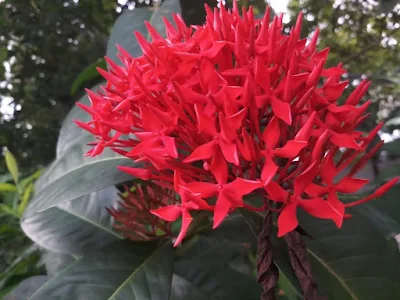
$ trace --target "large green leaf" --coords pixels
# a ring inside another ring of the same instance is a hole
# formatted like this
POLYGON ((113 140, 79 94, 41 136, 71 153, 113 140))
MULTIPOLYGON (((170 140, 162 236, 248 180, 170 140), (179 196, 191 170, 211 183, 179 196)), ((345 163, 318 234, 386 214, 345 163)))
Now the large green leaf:
MULTIPOLYGON (((85 121, 89 120, 90 116, 77 107, 74 107, 68 115, 62 126, 59 139, 57 145, 57 158, 40 178, 36 184, 36 194, 26 209, 24 217, 31 217, 36 213, 42 212, 48 209, 59 205, 67 201, 73 200, 88 194, 102 189, 132 179, 130 176, 118 170, 116 166, 132 166, 135 164, 130 160, 121 156, 108 149, 102 154, 96 157, 85 157, 84 154, 91 148, 85 144, 93 141, 94 139, 91 135, 76 126, 73 122, 74 119, 85 121)), ((86 96, 81 99, 82 104, 89 101, 86 96)), ((93 89, 98 89, 98 86, 93 89)))
POLYGON ((124 241, 106 247, 97 251, 87 254, 53 277, 32 296, 29 300, 46 300, 63 299, 67 294, 69 299, 104 300, 116 299, 121 300, 140 300, 145 299, 151 300, 168 299, 172 279, 174 256, 172 245, 165 245, 159 248, 153 243, 129 243, 124 241))
POLYGON ((81 151, 81 147, 78 145, 71 150, 69 154, 74 155, 75 160, 69 157, 64 157, 56 162, 56 164, 50 173, 46 173, 49 180, 56 178, 55 180, 48 183, 40 190, 36 194, 29 204, 24 214, 24 219, 32 216, 36 213, 42 212, 48 209, 59 205, 67 201, 73 200, 90 193, 132 179, 132 177, 118 170, 116 166, 134 166, 133 162, 110 151, 106 151, 101 155, 95 158, 83 158, 83 151, 81 151), (72 167, 68 166, 71 164, 77 164, 72 167))
MULTIPOLYGON (((400 191, 400 185, 396 185, 389 190, 389 191, 379 198, 359 206, 352 208, 350 212, 354 214, 360 214, 364 217, 387 239, 392 239, 400 233, 400 215, 397 213, 400 209, 400 204, 398 200, 398 195, 400 191)), ((355 197, 353 196, 342 196, 341 200, 345 202, 351 202, 360 199, 373 191, 370 191, 369 193, 355 197)), ((393 179, 392 175, 387 178, 379 178, 375 181, 379 187, 381 185, 388 179, 393 179)))
MULTIPOLYGON (((400 256, 397 246, 394 242, 386 240, 371 224, 367 223, 362 216, 358 214, 355 218, 345 221, 343 227, 339 230, 330 222, 302 215, 300 224, 314 237, 313 241, 306 238, 309 256, 313 265, 313 271, 322 293, 330 299, 400 299, 400 284, 398 280, 400 276, 400 256)), ((273 260, 280 269, 281 267, 279 260, 273 260)), ((260 218, 258 214, 254 213, 253 218, 260 218)))
POLYGON ((166 37, 165 26, 163 20, 163 18, 165 18, 172 23, 173 21, 172 13, 176 13, 180 14, 182 13, 181 9, 180 0, 166 0, 158 7, 157 7, 154 13, 151 18, 150 22, 153 26, 162 36, 166 37))
MULTIPOLYGON (((81 140, 91 135, 91 134, 79 127, 74 123, 74 120, 79 120, 83 122, 91 121, 91 115, 86 112, 80 108, 76 104, 68 114, 64 120, 60 131, 57 143, 56 152, 57 159, 59 158, 72 146, 78 144, 82 144, 81 140)), ((85 94, 78 102, 83 104, 90 105, 89 97, 85 94)), ((100 86, 106 83, 101 83, 96 85, 91 88, 92 91, 96 92, 100 91, 100 86)))
POLYGON ((173 276, 172 283, 172 287, 170 296, 170 300, 181 300, 185 299, 198 300, 215 300, 217 299, 213 297, 208 295, 199 289, 196 285, 185 279, 175 274, 173 276))
POLYGON ((26 235, 39 245, 54 252, 81 254, 89 250, 97 249, 123 238, 113 231, 111 217, 105 208, 115 206, 118 195, 118 190, 112 186, 105 189, 86 195, 74 200, 65 202, 57 206, 23 219, 21 225, 26 235))
POLYGON ((40 275, 42 276, 34 276, 27 279, 20 283, 20 284, 2 299, 6 300, 20 300, 27 299, 44 284, 48 281, 48 276, 40 275))
POLYGON ((142 51, 133 33, 135 30, 145 35, 147 34, 147 30, 144 21, 150 20, 154 10, 151 6, 147 7, 143 7, 137 8, 131 11, 127 11, 120 16, 115 23, 111 31, 107 46, 106 56, 115 62, 119 64, 120 62, 117 56, 118 50, 116 45, 120 45, 129 53, 134 57, 141 56, 142 51))
POLYGON ((387 241, 369 224, 361 216, 357 216, 353 219, 345 221, 343 228, 339 230, 329 222, 308 218, 302 221, 306 230, 310 232, 316 239, 312 241, 307 241, 310 256, 312 260, 314 273, 322 292, 334 299, 400 299, 400 256, 397 245, 392 241, 387 241))
POLYGON ((46 274, 51 277, 54 276, 59 272, 71 264, 75 262, 78 257, 73 256, 69 254, 53 252, 52 251, 44 250, 42 253, 41 258, 44 263, 46 270, 46 274))
POLYGON ((258 300, 261 293, 261 289, 253 276, 241 273, 230 266, 233 260, 249 249, 245 243, 231 242, 227 240, 208 237, 200 237, 184 254, 182 258, 175 263, 175 274, 177 275, 174 279, 172 293, 172 299, 218 299, 222 300, 227 299, 234 299, 258 300))

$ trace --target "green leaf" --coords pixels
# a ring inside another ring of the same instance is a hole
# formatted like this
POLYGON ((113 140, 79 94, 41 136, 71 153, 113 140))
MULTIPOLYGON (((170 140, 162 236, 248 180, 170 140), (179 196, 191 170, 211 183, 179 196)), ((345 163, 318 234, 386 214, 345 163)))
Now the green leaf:
POLYGON ((18 300, 27 299, 44 284, 49 280, 48 276, 40 275, 42 276, 34 276, 27 279, 22 282, 14 289, 8 294, 4 297, 4 300, 18 300))
MULTIPOLYGON (((367 223, 361 215, 345 221, 343 227, 339 230, 330 222, 301 214, 300 223, 303 228, 316 239, 312 240, 304 238, 307 244, 309 256, 312 262, 314 276, 317 281, 322 294, 331 299, 371 299, 375 298, 384 299, 395 299, 400 298, 400 284, 398 280, 400 273, 400 255, 396 243, 384 239, 371 224, 367 223)), ((282 265, 274 256, 274 261, 282 272, 282 265)), ((259 218, 258 213, 253 213, 253 217, 259 218)), ((273 239, 274 248, 277 245, 274 241, 282 239, 273 239)))
POLYGON ((55 252, 66 253, 81 254, 89 250, 98 249, 123 238, 112 230, 112 220, 110 214, 106 211, 106 207, 111 207, 115 206, 118 195, 118 190, 112 186, 107 188, 81 197, 72 201, 68 201, 39 213, 35 214, 30 217, 24 217, 22 221, 21 226, 27 236, 40 246, 55 252))
POLYGON ((17 211, 19 216, 21 216, 25 209, 31 196, 34 189, 34 184, 32 183, 30 183, 25 189, 22 196, 22 200, 18 206, 17 211))
POLYGON ((31 273, 34 275, 38 275, 38 264, 40 259, 40 255, 38 249, 36 245, 32 245, 27 248, 18 249, 19 254, 12 262, 3 273, 0 273, 0 287, 5 284, 6 286, 10 285, 10 281, 12 282, 11 286, 12 285, 30 276, 32 276, 31 273))
MULTIPOLYGON (((398 213, 400 207, 398 199, 398 195, 400 191, 400 185, 395 185, 387 192, 379 198, 359 206, 352 208, 348 211, 355 215, 361 214, 365 218, 387 239, 392 239, 400 233, 400 217, 398 213)), ((360 195, 358 197, 341 195, 341 200, 345 202, 351 202, 357 199, 359 199, 371 193, 370 191, 368 194, 360 195)), ((384 180, 380 181, 379 186, 385 181, 384 180)))
POLYGON ((7 174, 9 173, 0 175, 0 183, 4 183, 9 181, 13 179, 12 178, 11 174, 7 174))
MULTIPOLYGON (((34 198, 30 201, 25 213, 25 218, 59 205, 67 201, 73 200, 88 194, 122 182, 132 180, 132 177, 118 170, 116 166, 134 166, 133 161, 119 155, 108 149, 100 155, 96 157, 85 157, 84 155, 91 147, 85 145, 94 140, 93 136, 76 126, 72 121, 78 119, 83 121, 87 120, 91 117, 75 106, 68 115, 62 126, 59 139, 57 145, 57 158, 36 183, 36 193, 34 198)), ((85 96, 81 101, 84 103, 90 100, 85 96)))
POLYGON ((107 46, 106 56, 116 63, 119 64, 120 61, 117 56, 118 51, 116 45, 120 45, 129 53, 134 57, 142 56, 142 51, 139 45, 133 32, 137 31, 146 37, 147 31, 144 21, 149 20, 153 13, 153 8, 150 6, 146 7, 140 7, 133 10, 124 12, 117 20, 114 25, 111 31, 107 46))
POLYGON ((0 216, 2 213, 5 214, 18 218, 19 218, 19 217, 18 213, 8 206, 2 203, 0 203, 0 216))
POLYGON ((74 168, 64 171, 65 164, 70 163, 67 159, 59 161, 57 161, 59 169, 53 169, 51 174, 57 179, 49 183, 39 191, 31 201, 24 213, 24 218, 32 217, 35 214, 46 210, 68 201, 73 200, 90 193, 125 181, 132 180, 132 177, 118 170, 116 166, 135 166, 131 160, 108 151, 102 155, 96 158, 82 158, 83 153, 78 147, 70 150, 77 153, 75 158, 82 162, 74 168))
POLYGON ((27 185, 28 185, 38 179, 41 175, 43 171, 43 169, 39 169, 31 175, 26 178, 22 179, 20 185, 23 190, 27 185))
POLYGON ((11 152, 7 150, 5 154, 5 158, 6 164, 8 170, 11 174, 15 183, 18 184, 19 177, 19 173, 17 164, 16 160, 14 156, 11 152))
POLYGON ((75 79, 72 85, 70 93, 73 95, 81 88, 84 84, 93 79, 101 76, 98 72, 96 68, 98 67, 104 69, 106 69, 107 65, 105 59, 103 58, 99 58, 99 59, 84 69, 75 79))
MULTIPOLYGON (((209 237, 201 236, 190 248, 185 251, 183 256, 175 264, 175 274, 172 291, 172 299, 217 299, 222 300, 227 299, 238 299, 255 300, 260 298, 261 288, 254 277, 240 272, 229 267, 235 260, 240 255, 249 250, 246 244, 234 242, 227 240, 212 237, 212 232, 209 237)), ((222 230, 217 230, 223 235, 222 230)))
POLYGON ((15 185, 8 183, 0 183, 0 192, 17 192, 17 187, 15 185))
MULTIPOLYGON (((153 26, 162 36, 166 37, 165 26, 163 19, 164 18, 165 18, 173 24, 173 20, 172 13, 175 13, 182 14, 181 6, 179 0, 166 0, 158 7, 157 7, 155 11, 151 17, 150 22, 153 26)), ((148 36, 147 34, 148 38, 150 38, 149 34, 148 36)))
MULTIPOLYGON (((56 157, 59 158, 63 156, 71 147, 77 144, 83 145, 85 139, 92 136, 90 133, 84 130, 75 124, 73 120, 79 120, 83 122, 91 121, 91 115, 75 105, 70 111, 64 120, 60 131, 57 143, 56 150, 56 157)), ((77 101, 86 105, 90 105, 90 100, 86 94, 77 101)), ((100 86, 105 83, 101 83, 91 87, 92 91, 96 92, 100 91, 100 86)), ((92 137, 93 141, 95 139, 92 137)))
POLYGON ((170 292, 174 259, 174 252, 170 244, 157 248, 155 243, 129 243, 124 241, 106 247, 95 252, 89 253, 72 264, 53 277, 32 296, 29 300, 51 300, 61 298, 68 294, 68 299, 103 300, 120 299, 154 300, 167 299, 170 292))
POLYGON ((303 222, 305 229, 315 237, 315 241, 307 241, 309 252, 313 265, 313 270, 321 290, 326 295, 333 299, 400 299, 400 284, 398 280, 400 276, 400 254, 397 246, 394 242, 385 240, 377 231, 360 216, 356 216, 352 219, 345 221, 343 228, 339 231, 332 223, 308 218, 303 222))
POLYGON ((46 270, 47 275, 51 277, 55 275, 62 270, 71 264, 76 261, 77 258, 69 254, 59 253, 46 250, 42 252, 42 260, 44 263, 46 270))
POLYGON ((212 237, 221 241, 229 241, 240 244, 245 245, 251 245, 255 248, 257 245, 257 237, 248 225, 244 217, 240 214, 233 214, 226 218, 223 223, 219 226, 217 230, 210 231, 207 235, 212 237))
POLYGON ((175 274, 174 273, 172 281, 172 285, 170 297, 170 300, 181 300, 185 299, 198 300, 215 300, 217 299, 213 297, 208 295, 202 291, 195 285, 189 281, 175 274))

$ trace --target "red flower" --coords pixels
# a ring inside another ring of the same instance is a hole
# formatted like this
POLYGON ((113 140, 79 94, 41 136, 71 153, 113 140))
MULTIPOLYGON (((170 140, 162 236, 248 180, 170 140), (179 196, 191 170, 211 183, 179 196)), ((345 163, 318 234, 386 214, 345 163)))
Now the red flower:
MULTIPOLYGON (((268 209, 270 200, 280 205, 278 223, 280 237, 297 227, 296 210, 300 207, 315 217, 333 220, 339 228, 345 215, 345 207, 362 203, 382 194, 395 183, 397 178, 383 186, 370 196, 350 204, 343 204, 336 193, 354 193, 368 181, 352 177, 382 145, 376 146, 370 153, 366 152, 367 147, 379 130, 381 125, 367 135, 355 129, 368 116, 365 112, 371 102, 359 104, 369 85, 368 81, 363 81, 341 106, 339 100, 348 82, 340 82, 340 76, 346 72, 341 65, 325 69, 328 49, 317 52, 318 29, 308 44, 300 37, 302 15, 288 36, 282 32, 282 18, 276 18, 269 25, 269 9, 262 20, 255 20, 252 8, 240 15, 235 1, 233 11, 227 11, 225 7, 212 11, 207 7, 206 25, 187 27, 179 15, 173 15, 176 27, 166 21, 167 39, 163 39, 150 24, 146 23, 153 41, 148 43, 140 34, 135 34, 144 54, 135 59, 119 46, 122 67, 108 59, 109 71, 98 70, 108 81, 101 93, 88 92, 91 106, 79 105, 92 116, 91 122, 77 124, 97 137, 94 147, 87 155, 99 155, 107 147, 141 164, 136 168, 119 167, 123 171, 175 193, 172 202, 166 203, 154 200, 157 206, 151 208, 151 213, 170 223, 182 217, 182 228, 174 245, 179 244, 187 233, 195 211, 213 211, 214 228, 238 207, 254 210, 268 209), (265 193, 266 202, 258 209, 242 199, 255 191, 265 193), (341 180, 335 180, 338 174, 350 169, 341 180)), ((113 215, 129 227, 129 215, 122 212, 113 215)))
POLYGON ((171 224, 162 220, 151 213, 150 211, 160 206, 168 205, 178 203, 172 190, 164 189, 158 186, 152 184, 144 186, 136 184, 133 189, 128 189, 126 186, 124 194, 120 194, 121 200, 118 208, 108 208, 108 210, 117 222, 113 226, 125 236, 133 240, 152 240, 161 238, 167 236, 172 237, 171 224))

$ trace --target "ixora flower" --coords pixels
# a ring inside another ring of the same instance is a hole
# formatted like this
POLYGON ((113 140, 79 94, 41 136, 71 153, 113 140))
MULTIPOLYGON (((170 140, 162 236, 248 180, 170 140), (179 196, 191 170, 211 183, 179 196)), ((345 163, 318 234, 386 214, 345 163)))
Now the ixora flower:
POLYGON ((163 38, 150 24, 146 23, 152 42, 147 41, 140 33, 135 33, 144 55, 134 58, 119 46, 120 66, 108 59, 109 71, 98 70, 108 82, 98 94, 88 90, 91 106, 77 104, 92 116, 92 121, 77 124, 94 135, 97 141, 87 155, 98 156, 106 147, 139 163, 139 168, 120 167, 121 171, 159 186, 145 195, 154 199, 151 205, 131 201, 120 211, 112 211, 113 216, 126 228, 143 232, 137 218, 141 213, 131 207, 149 211, 164 222, 158 223, 149 214, 143 217, 152 224, 161 224, 167 234, 170 230, 166 223, 182 218, 182 227, 174 245, 181 244, 197 210, 213 212, 215 229, 231 213, 238 208, 260 211, 272 211, 278 214, 279 236, 284 236, 298 227, 296 213, 299 208, 318 218, 331 219, 339 228, 347 215, 345 209, 380 196, 396 183, 397 178, 390 181, 365 198, 351 203, 341 203, 339 194, 355 193, 369 181, 353 177, 379 148, 380 144, 367 153, 367 147, 382 126, 380 123, 370 134, 358 131, 356 127, 368 117, 366 111, 370 103, 359 104, 369 85, 367 81, 362 81, 347 99, 340 100, 348 82, 339 79, 346 72, 341 65, 329 68, 324 67, 330 49, 317 50, 318 29, 309 42, 300 38, 302 15, 288 36, 282 32, 282 16, 275 17, 271 24, 269 9, 262 20, 255 20, 252 7, 240 13, 235 1, 232 12, 223 6, 213 11, 207 6, 206 23, 202 26, 187 27, 179 15, 173 15, 176 26, 165 20, 167 38, 163 38), (255 192, 263 198, 263 205, 258 207, 245 197, 255 192))

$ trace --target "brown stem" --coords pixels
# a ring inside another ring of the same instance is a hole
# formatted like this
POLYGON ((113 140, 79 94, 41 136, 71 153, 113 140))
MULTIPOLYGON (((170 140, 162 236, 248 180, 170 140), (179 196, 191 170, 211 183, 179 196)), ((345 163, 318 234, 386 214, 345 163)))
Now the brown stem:
POLYGON ((320 296, 317 287, 316 283, 313 279, 312 275, 310 262, 307 255, 307 249, 305 243, 302 238, 300 234, 296 231, 292 231, 284 236, 289 248, 289 256, 292 267, 303 291, 304 296, 306 300, 324 300, 328 298, 320 296))
POLYGON ((275 288, 277 284, 279 276, 279 272, 272 259, 272 247, 270 239, 272 224, 272 215, 270 211, 268 211, 265 217, 262 229, 258 237, 257 269, 258 273, 258 281, 264 290, 261 296, 261 300, 275 300, 275 288))

